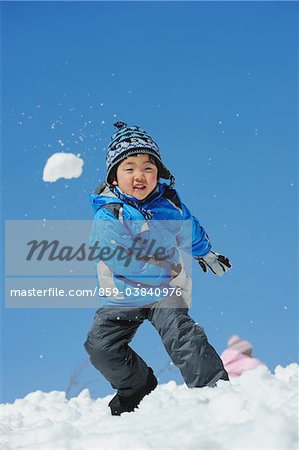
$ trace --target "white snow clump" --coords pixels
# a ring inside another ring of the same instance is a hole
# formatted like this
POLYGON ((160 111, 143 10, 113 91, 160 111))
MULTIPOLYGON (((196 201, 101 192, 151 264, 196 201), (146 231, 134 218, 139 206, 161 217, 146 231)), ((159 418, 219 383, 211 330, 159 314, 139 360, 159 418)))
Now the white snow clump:
POLYGON ((61 178, 69 179, 73 178, 77 178, 81 176, 84 163, 84 161, 80 158, 74 154, 70 153, 59 152, 51 155, 48 159, 43 170, 43 181, 48 182, 54 182, 61 178))

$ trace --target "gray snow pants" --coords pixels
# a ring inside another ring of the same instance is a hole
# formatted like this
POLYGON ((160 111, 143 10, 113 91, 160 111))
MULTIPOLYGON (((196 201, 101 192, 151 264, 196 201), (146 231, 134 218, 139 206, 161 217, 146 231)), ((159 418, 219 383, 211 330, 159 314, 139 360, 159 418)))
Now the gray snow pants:
POLYGON ((122 396, 129 396, 133 394, 145 385, 149 369, 143 359, 130 348, 129 344, 139 327, 145 319, 149 320, 157 330, 159 334, 167 352, 175 365, 179 368, 187 386, 191 388, 207 386, 214 386, 219 379, 228 380, 228 375, 220 358, 213 347, 208 342, 203 328, 196 324, 188 314, 188 309, 181 298, 175 297, 168 297, 157 303, 150 304, 141 308, 101 308, 96 313, 93 324, 84 346, 90 357, 91 362, 122 396))

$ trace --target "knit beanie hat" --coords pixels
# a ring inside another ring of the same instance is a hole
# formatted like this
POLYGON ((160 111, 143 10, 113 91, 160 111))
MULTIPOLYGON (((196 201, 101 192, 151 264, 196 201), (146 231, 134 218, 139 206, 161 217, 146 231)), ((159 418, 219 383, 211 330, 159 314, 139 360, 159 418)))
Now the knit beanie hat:
POLYGON ((110 186, 113 180, 112 177, 114 170, 121 161, 130 156, 142 153, 151 155, 155 158, 159 172, 159 176, 170 181, 170 188, 174 185, 175 180, 173 176, 162 161, 158 145, 156 143, 146 131, 137 126, 129 126, 124 122, 119 121, 113 125, 118 129, 113 135, 106 154, 106 169, 107 167, 106 183, 110 186))
POLYGON ((234 335, 228 340, 228 344, 229 348, 237 351, 240 353, 247 354, 251 354, 253 348, 252 347, 251 343, 245 340, 243 340, 239 337, 240 336, 234 335))

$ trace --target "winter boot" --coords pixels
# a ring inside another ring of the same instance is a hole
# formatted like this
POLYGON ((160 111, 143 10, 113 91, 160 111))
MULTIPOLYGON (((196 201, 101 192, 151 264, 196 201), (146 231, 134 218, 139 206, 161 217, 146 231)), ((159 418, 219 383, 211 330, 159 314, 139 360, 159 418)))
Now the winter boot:
POLYGON ((145 386, 144 386, 134 394, 131 396, 127 397, 116 394, 110 402, 108 406, 109 406, 111 410, 111 414, 119 416, 124 412, 132 412, 136 408, 137 408, 142 399, 157 387, 157 380, 151 368, 149 368, 149 372, 145 386))

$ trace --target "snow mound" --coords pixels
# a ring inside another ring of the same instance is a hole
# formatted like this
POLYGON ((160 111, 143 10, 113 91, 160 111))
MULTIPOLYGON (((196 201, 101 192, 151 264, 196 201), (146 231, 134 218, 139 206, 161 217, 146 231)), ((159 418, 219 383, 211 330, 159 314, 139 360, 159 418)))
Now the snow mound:
POLYGON ((47 161, 43 170, 43 181, 48 182, 54 182, 61 178, 69 179, 73 178, 77 178, 81 176, 84 162, 81 158, 71 153, 65 153, 61 152, 59 153, 55 153, 49 157, 47 161))
POLYGON ((17 400, 12 404, 2 405, 3 416, 1 428, 2 436, 2 449, 7 450, 21 449, 48 450, 84 450, 93 448, 110 449, 138 448, 143 449, 163 448, 204 450, 235 449, 281 449, 288 450, 297 449, 298 439, 297 417, 298 405, 297 391, 298 385, 298 364, 294 363, 284 368, 279 365, 272 375, 264 365, 244 373, 241 377, 233 379, 231 383, 219 381, 216 388, 189 389, 184 385, 177 385, 172 381, 163 385, 159 385, 155 391, 144 399, 135 413, 124 413, 121 417, 111 416, 107 405, 112 396, 92 400, 87 389, 81 392, 78 397, 67 400, 64 392, 55 391, 48 393, 37 391, 17 400))

